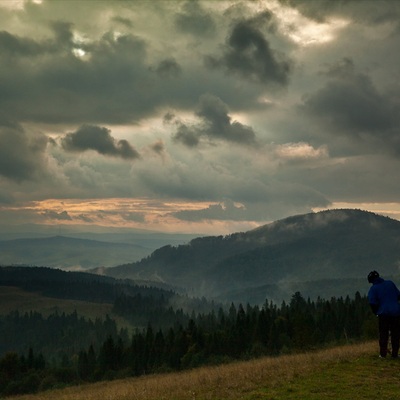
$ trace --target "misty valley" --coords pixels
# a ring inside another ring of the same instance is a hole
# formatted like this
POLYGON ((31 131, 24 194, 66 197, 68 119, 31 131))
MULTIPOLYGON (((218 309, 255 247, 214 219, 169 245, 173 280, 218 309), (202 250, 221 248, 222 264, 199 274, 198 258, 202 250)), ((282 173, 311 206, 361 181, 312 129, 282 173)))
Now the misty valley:
POLYGON ((400 0, 0 0, 0 400, 248 400, 399 399, 398 369, 393 362, 377 363, 388 354, 386 343, 390 331, 391 359, 399 355, 400 315, 400 0))
MULTIPOLYGON (((250 231, 223 236, 195 237, 188 242, 163 245, 136 261, 108 267, 101 265, 78 271, 46 266, 8 265, 1 258, 6 252, 6 241, 0 243, 0 396, 23 394, 76 384, 165 372, 180 371, 206 365, 214 365, 264 356, 275 356, 376 338, 376 318, 371 312, 366 296, 367 286, 366 273, 375 267, 386 277, 398 278, 400 222, 362 210, 330 210, 287 218, 250 231)), ((65 246, 66 241, 59 238, 53 241, 55 250, 60 242, 65 246)))

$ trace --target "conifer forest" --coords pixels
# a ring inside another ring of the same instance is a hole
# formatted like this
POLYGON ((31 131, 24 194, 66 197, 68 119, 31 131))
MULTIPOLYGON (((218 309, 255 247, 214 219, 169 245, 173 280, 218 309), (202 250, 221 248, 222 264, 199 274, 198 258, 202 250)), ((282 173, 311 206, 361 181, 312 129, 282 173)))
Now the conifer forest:
POLYGON ((4 396, 39 391, 55 387, 162 372, 177 371, 204 365, 209 365, 264 356, 275 356, 292 352, 309 351, 326 346, 358 341, 374 337, 376 333, 376 320, 369 307, 366 297, 356 293, 354 297, 309 300, 303 297, 300 292, 295 292, 289 301, 278 305, 267 300, 260 306, 230 304, 224 306, 209 304, 209 311, 188 313, 180 309, 174 309, 163 304, 163 299, 139 295, 134 296, 120 295, 115 298, 113 313, 138 322, 136 310, 141 309, 140 318, 142 323, 147 319, 146 324, 131 330, 117 327, 115 320, 109 317, 93 320, 79 316, 76 312, 69 314, 55 313, 46 317, 36 312, 25 313, 13 312, 0 318, 0 335, 3 339, 4 348, 14 348, 19 350, 4 353, 0 361, 0 394, 4 396))

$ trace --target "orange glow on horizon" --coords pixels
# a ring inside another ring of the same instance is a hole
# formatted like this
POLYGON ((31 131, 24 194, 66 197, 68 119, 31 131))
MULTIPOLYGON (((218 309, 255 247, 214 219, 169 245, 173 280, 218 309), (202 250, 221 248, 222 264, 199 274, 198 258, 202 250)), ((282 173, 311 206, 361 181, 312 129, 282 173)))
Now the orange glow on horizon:
POLYGON ((140 229, 174 233, 195 233, 211 235, 222 235, 240 231, 246 231, 257 227, 262 224, 250 221, 210 220, 192 221, 180 220, 172 214, 182 210, 191 211, 206 209, 210 206, 219 203, 204 201, 159 200, 144 198, 110 198, 108 199, 49 199, 31 202, 15 207, 3 207, 2 210, 18 212, 24 211, 29 215, 34 216, 34 222, 47 225, 57 225, 61 224, 72 226, 76 225, 99 226, 113 228, 123 228, 140 229))

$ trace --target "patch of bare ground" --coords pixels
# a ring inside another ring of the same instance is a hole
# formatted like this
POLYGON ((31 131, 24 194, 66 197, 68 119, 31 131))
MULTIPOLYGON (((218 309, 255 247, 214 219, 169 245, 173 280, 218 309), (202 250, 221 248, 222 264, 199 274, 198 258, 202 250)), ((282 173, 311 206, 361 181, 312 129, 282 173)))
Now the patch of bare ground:
POLYGON ((262 387, 266 389, 282 385, 294 378, 305 376, 326 366, 371 354, 376 350, 376 342, 370 342, 354 345, 348 345, 317 351, 277 357, 266 357, 249 361, 237 362, 219 366, 203 367, 184 372, 163 374, 96 383, 78 386, 31 395, 21 396, 17 400, 161 400, 165 400, 248 399, 252 398, 251 393, 262 387))

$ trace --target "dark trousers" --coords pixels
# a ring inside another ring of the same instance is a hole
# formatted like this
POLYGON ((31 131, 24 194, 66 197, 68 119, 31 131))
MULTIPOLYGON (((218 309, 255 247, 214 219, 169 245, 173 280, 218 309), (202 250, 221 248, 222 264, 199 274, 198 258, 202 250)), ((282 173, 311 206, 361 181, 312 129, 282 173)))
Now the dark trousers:
POLYGON ((379 318, 379 338, 380 354, 382 357, 386 357, 388 351, 388 347, 389 333, 390 332, 391 341, 392 349, 392 357, 398 357, 400 336, 400 316, 392 316, 381 315, 379 318))

